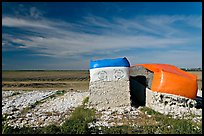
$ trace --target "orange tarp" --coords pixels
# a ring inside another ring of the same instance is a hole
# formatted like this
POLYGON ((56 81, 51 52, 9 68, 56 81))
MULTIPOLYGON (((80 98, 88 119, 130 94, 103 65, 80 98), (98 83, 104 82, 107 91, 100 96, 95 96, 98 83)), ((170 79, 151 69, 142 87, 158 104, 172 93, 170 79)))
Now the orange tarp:
POLYGON ((151 71, 154 72, 154 76, 152 82, 152 88, 151 86, 152 91, 160 92, 165 93, 173 94, 186 97, 188 98, 195 99, 197 95, 198 86, 197 83, 197 76, 184 71, 172 65, 166 64, 138 64, 135 66, 142 66, 151 71))

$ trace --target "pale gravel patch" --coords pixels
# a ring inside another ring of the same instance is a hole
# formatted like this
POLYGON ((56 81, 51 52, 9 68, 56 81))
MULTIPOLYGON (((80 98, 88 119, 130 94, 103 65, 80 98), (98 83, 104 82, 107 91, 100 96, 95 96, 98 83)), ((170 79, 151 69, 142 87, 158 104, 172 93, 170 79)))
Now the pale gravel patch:
POLYGON ((15 95, 11 97, 3 98, 2 101, 2 114, 9 113, 11 113, 14 109, 15 111, 18 110, 23 110, 23 108, 25 108, 33 104, 38 101, 40 101, 54 94, 57 91, 21 91, 19 95, 15 95))
POLYGON ((68 92, 61 96, 62 95, 55 97, 57 98, 52 98, 48 100, 41 104, 37 105, 33 108, 29 110, 26 114, 22 116, 23 115, 18 114, 17 117, 14 117, 14 115, 10 116, 11 119, 8 122, 9 125, 15 127, 31 126, 32 127, 42 126, 46 126, 54 123, 55 125, 59 125, 64 122, 67 117, 68 119, 70 115, 74 108, 77 107, 82 104, 82 102, 88 95, 89 97, 89 92, 68 92))
POLYGON ((2 91, 2 99, 8 97, 9 97, 16 93, 21 93, 21 91, 2 91))
MULTIPOLYGON (((81 92, 66 92, 63 96, 59 96, 55 98, 50 99, 41 104, 37 105, 36 106, 36 107, 32 109, 23 117, 20 114, 18 115, 15 114, 11 116, 8 122, 10 126, 16 127, 16 126, 20 127, 27 126, 35 127, 40 126, 46 126, 51 124, 60 125, 64 122, 66 118, 69 118, 71 113, 74 109, 76 107, 77 107, 82 104, 82 102, 86 97, 90 96, 90 92, 86 92, 85 91, 81 92)), ((95 122, 89 123, 89 127, 101 126, 105 126, 109 127, 119 125, 123 125, 123 121, 122 123, 123 118, 135 119, 139 117, 141 113, 140 108, 135 108, 128 106, 123 106, 125 107, 106 108, 102 107, 98 109, 96 114, 101 114, 101 117, 95 122), (119 122, 114 122, 115 118, 119 120, 119 122)), ((194 110, 199 113, 193 113, 196 114, 200 114, 201 111, 202 113, 202 109, 196 109, 194 110)), ((200 117, 197 117, 193 119, 197 122, 200 121, 200 117)), ((13 97, 18 98, 17 96, 12 96, 13 99, 13 97)), ((91 106, 87 108, 94 108, 91 106)), ((181 110, 184 112, 182 108, 179 108, 181 110)), ((201 118, 202 120, 202 116, 201 114, 201 118)), ((171 106, 173 109, 174 107, 171 106)), ((176 107, 177 109, 178 110, 178 107, 176 107)))
POLYGON ((57 112, 61 113, 65 112, 71 108, 79 106, 81 104, 85 97, 89 96, 89 92, 68 92, 63 95, 64 96, 58 97, 52 101, 47 102, 42 104, 35 108, 36 111, 41 112, 57 112))

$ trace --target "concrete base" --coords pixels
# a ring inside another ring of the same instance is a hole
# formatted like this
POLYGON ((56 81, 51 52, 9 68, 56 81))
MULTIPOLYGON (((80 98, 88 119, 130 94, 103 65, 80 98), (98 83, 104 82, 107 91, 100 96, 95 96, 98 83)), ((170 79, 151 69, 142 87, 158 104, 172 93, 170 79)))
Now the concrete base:
POLYGON ((202 109, 197 109, 195 108, 197 104, 196 100, 189 99, 185 97, 170 94, 154 92, 151 90, 147 88, 146 89, 146 102, 145 106, 150 108, 156 111, 166 115, 172 115, 178 117, 186 117, 192 115, 190 114, 198 115, 202 115, 202 109))
POLYGON ((119 107, 127 106, 131 106, 130 95, 129 81, 112 81, 108 82, 99 81, 95 82, 90 82, 89 89, 90 93, 89 100, 89 106, 90 106, 97 109, 105 109, 119 107))

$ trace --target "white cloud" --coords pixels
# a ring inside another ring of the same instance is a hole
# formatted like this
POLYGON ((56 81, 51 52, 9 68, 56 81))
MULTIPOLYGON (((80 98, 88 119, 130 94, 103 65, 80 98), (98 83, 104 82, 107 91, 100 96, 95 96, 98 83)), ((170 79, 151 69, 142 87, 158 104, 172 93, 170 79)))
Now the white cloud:
POLYGON ((4 17, 3 16, 2 22, 2 26, 11 27, 19 27, 23 29, 23 27, 29 27, 34 28, 32 27, 37 28, 50 28, 50 26, 46 24, 49 22, 40 21, 28 20, 27 20, 20 18, 4 17))
POLYGON ((106 27, 108 28, 113 25, 105 19, 101 17, 90 15, 92 16, 88 16, 84 17, 84 18, 86 22, 82 23, 84 24, 92 26, 106 27))
MULTIPOLYGON (((22 48, 31 50, 35 52, 39 55, 46 56, 61 58, 66 58, 83 55, 90 54, 94 52, 101 53, 109 55, 112 52, 117 52, 123 50, 139 48, 147 49, 151 48, 154 49, 161 48, 165 50, 165 48, 175 48, 178 46, 187 46, 194 39, 194 35, 187 31, 182 29, 178 30, 169 25, 179 20, 186 24, 186 20, 190 20, 188 23, 192 24, 192 26, 196 27, 198 26, 194 24, 199 24, 199 16, 166 16, 148 16, 140 17, 132 19, 127 19, 119 18, 115 19, 111 22, 104 18, 95 16, 89 16, 84 18, 86 22, 71 23, 58 20, 47 20, 49 19, 34 20, 21 18, 3 17, 2 22, 3 27, 9 27, 20 28, 20 29, 38 33, 38 35, 25 35, 22 37, 13 35, 7 36, 3 35, 3 39, 9 43, 13 42, 21 45, 16 48, 22 48), (182 36, 183 33, 189 33, 189 36, 187 37, 182 36), (90 34, 83 31, 87 31, 91 28, 90 34), (94 31, 98 31, 98 34, 91 33, 94 31), (94 28, 94 26, 102 27, 100 28, 94 28), (139 33, 135 33, 136 30, 139 33)), ((35 16, 35 9, 32 14, 35 16)), ((179 53, 176 53, 177 57, 179 57, 179 53)), ((158 54, 158 58, 162 54, 158 54)), ((162 56, 167 59, 169 58, 162 56)), ((169 53, 172 55, 174 53, 169 53)))
POLYGON ((198 28, 202 29, 202 16, 196 17, 192 16, 188 16, 186 20, 186 23, 194 27, 198 27, 198 28))
POLYGON ((53 57, 67 57, 77 55, 90 53, 95 52, 106 52, 110 50, 112 52, 119 50, 117 49, 122 50, 132 48, 164 48, 170 46, 187 43, 188 41, 187 39, 175 38, 170 39, 168 38, 159 39, 159 38, 144 36, 124 36, 120 37, 116 36, 114 37, 104 36, 100 36, 85 34, 79 34, 75 33, 72 37, 77 37, 72 39, 71 38, 67 38, 66 35, 62 37, 47 37, 45 38, 33 36, 28 36, 27 35, 25 39, 15 38, 11 38, 6 40, 14 42, 25 46, 20 46, 20 48, 25 48, 33 50, 42 54, 49 55, 53 57))

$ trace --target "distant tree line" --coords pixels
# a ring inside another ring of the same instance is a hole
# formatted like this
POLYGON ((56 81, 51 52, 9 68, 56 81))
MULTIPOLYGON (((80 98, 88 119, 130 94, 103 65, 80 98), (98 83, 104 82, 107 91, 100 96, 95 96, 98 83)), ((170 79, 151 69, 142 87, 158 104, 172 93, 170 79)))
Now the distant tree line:
POLYGON ((202 68, 180 68, 181 70, 188 71, 202 71, 202 68))

